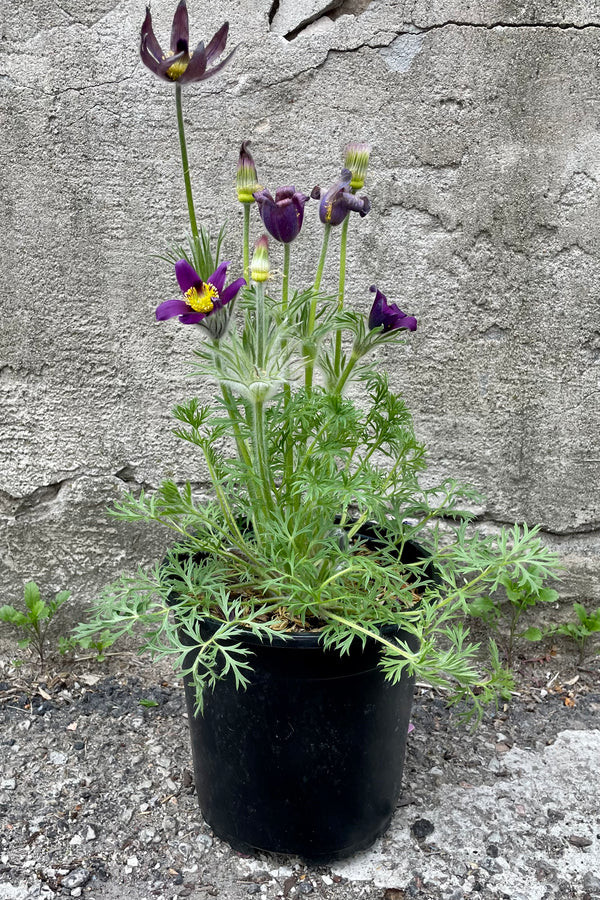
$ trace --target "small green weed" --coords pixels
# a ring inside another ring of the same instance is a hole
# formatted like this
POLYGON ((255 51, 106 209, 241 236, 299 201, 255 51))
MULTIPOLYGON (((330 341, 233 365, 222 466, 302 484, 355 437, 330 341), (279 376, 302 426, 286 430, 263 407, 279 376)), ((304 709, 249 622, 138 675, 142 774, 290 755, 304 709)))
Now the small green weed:
POLYGON ((4 605, 0 607, 0 621, 17 629, 21 636, 17 642, 20 649, 30 649, 38 655, 41 665, 45 665, 45 652, 48 629, 60 608, 70 596, 70 591, 60 591, 53 600, 44 601, 41 597, 40 591, 36 583, 32 581, 26 584, 24 590, 24 612, 11 605, 4 605))
POLYGON ((542 586, 542 579, 536 577, 536 572, 526 569, 520 573, 520 578, 504 577, 501 582, 505 590, 507 602, 490 597, 480 597, 469 604, 469 611, 471 615, 481 618, 491 630, 499 634, 501 624, 507 626, 507 633, 503 642, 507 667, 512 667, 515 641, 520 638, 530 641, 540 641, 545 633, 538 627, 528 627, 520 632, 519 623, 523 614, 529 609, 540 603, 553 603, 559 599, 558 591, 542 586))
POLYGON ((75 636, 66 638, 62 636, 59 640, 59 651, 63 656, 77 649, 92 651, 96 654, 96 662, 104 662, 106 658, 106 652, 115 642, 116 639, 107 628, 99 634, 80 638, 75 636))
POLYGON ((545 633, 549 635, 556 634, 567 636, 572 639, 577 645, 579 653, 578 663, 581 664, 584 659, 588 643, 591 638, 600 631, 600 608, 588 613, 583 604, 577 602, 572 605, 578 620, 579 621, 565 623, 552 627, 545 633))

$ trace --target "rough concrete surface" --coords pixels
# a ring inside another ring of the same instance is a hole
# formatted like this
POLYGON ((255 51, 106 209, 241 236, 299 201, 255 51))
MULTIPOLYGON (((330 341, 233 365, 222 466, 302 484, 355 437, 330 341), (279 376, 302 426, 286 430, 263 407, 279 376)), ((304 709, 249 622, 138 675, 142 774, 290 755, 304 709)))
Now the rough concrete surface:
MULTIPOLYGON (((352 225, 348 265, 351 304, 366 310, 372 282, 419 320, 419 331, 386 360, 394 387, 403 391, 414 412, 418 434, 429 446, 432 475, 451 475, 473 483, 488 497, 480 518, 489 527, 516 520, 539 523, 566 563, 564 596, 597 600, 600 587, 600 386, 600 229, 600 3, 484 0, 345 0, 341 4, 260 0, 189 1, 191 36, 206 39, 228 18, 237 55, 222 76, 186 89, 184 100, 192 176, 200 218, 213 227, 228 218, 227 255, 237 276, 242 215, 232 190, 239 143, 251 137, 262 183, 271 188, 294 181, 302 189, 331 183, 339 171, 343 143, 368 139, 374 147, 367 188, 374 209, 367 218, 352 225)), ((211 393, 211 385, 186 378, 196 336, 191 329, 153 322, 156 304, 176 293, 171 269, 151 256, 186 231, 185 205, 179 167, 173 91, 145 70, 136 54, 143 0, 15 0, 2 6, 0 80, 3 138, 0 156, 2 215, 2 328, 0 338, 0 508, 5 599, 14 599, 24 581, 35 577, 46 589, 72 588, 81 602, 122 569, 156 559, 169 539, 160 533, 114 526, 105 515, 106 506, 131 483, 151 489, 169 474, 206 490, 207 474, 194 452, 171 435, 170 408, 190 394, 211 393)), ((311 206, 291 260, 295 279, 313 263, 319 233, 311 206)), ((168 40, 174 1, 155 0, 152 8, 158 39, 168 40)))
MULTIPOLYGON (((218 838, 202 819, 195 794, 183 690, 165 663, 153 664, 122 651, 102 663, 62 659, 42 672, 28 665, 17 671, 10 663, 13 648, 3 645, 0 649, 0 900, 77 897, 87 900, 204 900, 243 900, 253 895, 269 900, 300 900, 305 895, 325 900, 595 900, 600 896, 600 732, 597 727, 600 704, 599 658, 576 670, 572 652, 521 665, 516 694, 507 705, 486 714, 478 731, 470 732, 446 706, 443 696, 422 685, 416 690, 401 796, 388 832, 367 851, 333 865, 307 866, 296 858, 259 853, 242 856, 218 838)), ((300 773, 289 772, 299 782, 298 803, 302 803, 300 773)))

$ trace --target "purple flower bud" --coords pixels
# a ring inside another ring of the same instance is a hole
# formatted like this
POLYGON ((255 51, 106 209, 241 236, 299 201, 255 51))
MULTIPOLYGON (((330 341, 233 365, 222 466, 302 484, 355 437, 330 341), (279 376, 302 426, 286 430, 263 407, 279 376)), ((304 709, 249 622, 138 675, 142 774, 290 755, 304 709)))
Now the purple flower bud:
POLYGON ((257 202, 261 218, 267 230, 273 238, 283 243, 290 243, 296 238, 302 226, 304 207, 309 198, 307 195, 297 192, 294 186, 288 186, 277 189, 274 200, 269 190, 261 190, 254 193, 254 198, 257 202))
POLYGON ((417 327, 417 319, 404 313, 395 303, 388 303, 386 296, 373 284, 369 291, 377 292, 369 316, 368 325, 371 330, 383 326, 383 332, 387 332, 399 329, 407 329, 411 331, 416 331, 417 327))
POLYGON ((358 212, 362 217, 366 216, 370 209, 370 202, 366 196, 358 197, 353 194, 350 188, 353 173, 348 169, 343 169, 339 180, 324 194, 317 188, 313 188, 313 195, 320 194, 320 200, 319 215, 322 223, 334 226, 341 224, 350 211, 358 212))

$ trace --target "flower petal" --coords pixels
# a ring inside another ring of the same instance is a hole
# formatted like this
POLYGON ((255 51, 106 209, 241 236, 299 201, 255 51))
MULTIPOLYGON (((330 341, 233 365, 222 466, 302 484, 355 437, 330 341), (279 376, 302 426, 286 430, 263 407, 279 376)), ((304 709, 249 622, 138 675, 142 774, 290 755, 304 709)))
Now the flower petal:
POLYGON ((180 0, 175 12, 172 25, 170 47, 174 54, 182 51, 188 53, 189 37, 189 21, 186 0, 180 0))
POLYGON ((289 186, 285 186, 277 189, 275 195, 275 201, 276 203, 284 199, 291 199, 296 192, 295 190, 295 186, 291 185, 289 186))
POLYGON ((142 37, 140 47, 140 57, 145 66, 157 76, 165 80, 171 80, 164 73, 161 68, 162 62, 157 60, 147 47, 147 35, 142 37))
POLYGON ((206 318, 206 314, 197 312, 192 312, 180 316, 179 321, 183 324, 197 324, 206 318))
MULTIPOLYGON (((144 21, 141 28, 141 32, 140 36, 141 40, 140 52, 144 60, 143 52, 148 52, 158 63, 162 60, 164 55, 160 46, 155 36, 153 29, 151 12, 149 7, 147 7, 144 21)), ((148 63, 144 61, 147 66, 148 63)))
POLYGON ((236 51, 237 48, 234 48, 223 61, 216 66, 211 69, 207 69, 204 74, 199 77, 193 79, 197 81, 205 80, 212 77, 220 72, 228 63, 236 51))
POLYGON ((368 326, 370 330, 383 326, 383 332, 387 332, 399 329, 406 329, 412 331, 416 331, 417 327, 417 319, 404 313, 396 303, 389 303, 385 295, 373 284, 369 290, 377 293, 371 309, 368 322, 368 326))
POLYGON ((188 66, 178 80, 180 84, 189 83, 200 79, 206 69, 207 61, 204 43, 200 42, 191 56, 188 66))
POLYGON ((180 299, 176 298, 164 302, 159 305, 156 310, 156 317, 157 321, 163 321, 178 315, 189 313, 190 308, 186 302, 180 299))
POLYGON ((239 278, 224 289, 222 293, 220 293, 218 306, 220 307, 224 306, 232 300, 233 300, 241 288, 247 284, 244 278, 239 278))
POLYGON ((224 287, 227 269, 230 264, 229 260, 221 263, 215 271, 207 280, 217 291, 220 294, 224 287))
POLYGON ((175 274, 181 291, 185 294, 190 288, 201 286, 202 280, 187 260, 182 259, 175 262, 175 274))
POLYGON ((175 64, 187 58, 187 53, 182 52, 174 56, 167 57, 160 62, 154 73, 160 77, 172 83, 175 79, 170 76, 168 72, 174 64, 175 64))
POLYGON ((228 35, 229 23, 225 22, 212 38, 206 48, 206 54, 207 64, 211 64, 212 60, 218 58, 224 50, 225 48, 228 35))
POLYGON ((281 200, 272 206, 265 205, 260 210, 264 225, 272 236, 277 240, 284 243, 289 243, 297 237, 300 227, 299 215, 295 205, 291 198, 281 200))

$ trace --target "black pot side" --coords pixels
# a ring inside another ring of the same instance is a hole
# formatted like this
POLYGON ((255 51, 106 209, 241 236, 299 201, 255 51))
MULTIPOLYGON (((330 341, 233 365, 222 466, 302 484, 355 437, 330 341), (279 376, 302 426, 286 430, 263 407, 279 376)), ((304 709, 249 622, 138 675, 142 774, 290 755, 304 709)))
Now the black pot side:
MULTIPOLYGON (((194 715, 195 692, 191 678, 185 680, 197 796, 203 816, 216 835, 241 852, 265 851, 293 855, 315 864, 342 859, 368 847, 387 829, 399 797, 415 679, 405 674, 395 686, 385 680, 378 663, 381 653, 375 641, 354 641, 347 655, 323 649, 316 634, 298 634, 266 644, 250 633, 245 640, 253 653, 251 682, 246 690, 237 690, 233 678, 226 677, 205 693, 203 714, 194 715)), ((384 634, 399 636, 415 648, 415 637, 387 625, 384 634)), ((416 544, 406 549, 411 562, 423 552, 416 544)), ((207 638, 213 627, 209 621, 202 626, 207 638)))

